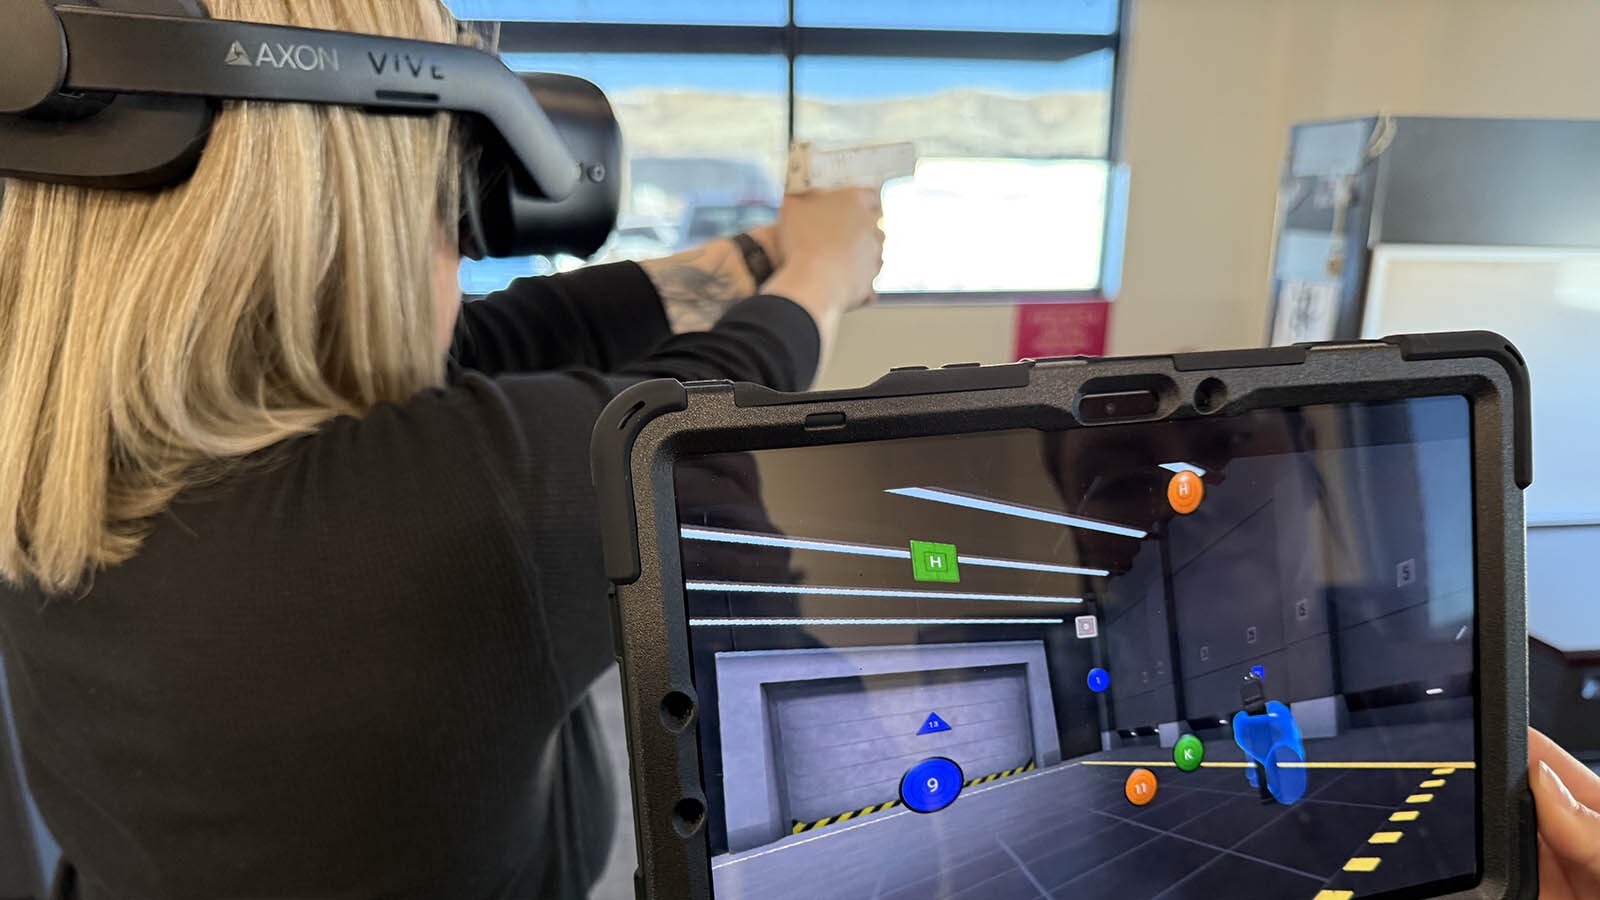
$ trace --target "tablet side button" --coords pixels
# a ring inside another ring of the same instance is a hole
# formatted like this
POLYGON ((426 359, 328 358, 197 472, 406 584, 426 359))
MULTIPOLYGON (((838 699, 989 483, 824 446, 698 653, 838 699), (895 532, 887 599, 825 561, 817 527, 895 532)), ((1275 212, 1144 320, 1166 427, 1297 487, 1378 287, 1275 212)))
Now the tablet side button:
POLYGON ((608 612, 610 617, 614 659, 621 664, 624 654, 624 642, 618 591, 614 585, 608 589, 608 612))

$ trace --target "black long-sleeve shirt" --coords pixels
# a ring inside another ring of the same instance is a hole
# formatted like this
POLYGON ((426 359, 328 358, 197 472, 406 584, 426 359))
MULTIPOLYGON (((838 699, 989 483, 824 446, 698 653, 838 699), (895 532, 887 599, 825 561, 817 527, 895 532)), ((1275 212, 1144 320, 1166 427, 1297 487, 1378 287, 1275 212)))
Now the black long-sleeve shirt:
POLYGON ((709 333, 671 337, 657 293, 638 267, 626 264, 519 282, 503 294, 465 306, 457 334, 453 383, 279 446, 223 483, 185 493, 160 517, 134 559, 99 573, 83 596, 56 599, 0 586, 0 632, 24 759, 34 797, 76 871, 81 898, 569 897, 598 863, 560 858, 576 850, 551 827, 561 808, 586 802, 562 782, 573 711, 611 658, 605 587, 587 448, 596 415, 618 390, 644 377, 733 378, 794 390, 810 382, 818 357, 818 331, 804 310, 782 298, 760 297, 739 304, 709 333))

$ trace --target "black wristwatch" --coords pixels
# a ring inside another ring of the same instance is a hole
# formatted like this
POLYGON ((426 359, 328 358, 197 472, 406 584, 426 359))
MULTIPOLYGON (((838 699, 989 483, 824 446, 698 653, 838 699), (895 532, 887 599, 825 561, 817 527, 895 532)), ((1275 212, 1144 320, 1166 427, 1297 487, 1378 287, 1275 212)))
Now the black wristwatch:
POLYGON ((758 288, 773 276, 775 270, 771 258, 762 245, 748 233, 741 233, 731 238, 742 254, 747 268, 758 288))

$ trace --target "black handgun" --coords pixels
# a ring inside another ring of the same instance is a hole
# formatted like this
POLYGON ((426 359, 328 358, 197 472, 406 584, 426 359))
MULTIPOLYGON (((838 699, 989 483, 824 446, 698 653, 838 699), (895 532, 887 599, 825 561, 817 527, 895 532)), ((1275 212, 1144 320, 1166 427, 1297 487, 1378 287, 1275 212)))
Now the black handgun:
MULTIPOLYGON (((1267 711, 1267 700, 1264 679, 1252 672, 1246 675, 1240 689, 1241 704, 1245 713, 1252 716, 1264 715, 1267 711)), ((1266 766, 1261 762, 1255 761, 1259 795, 1263 803, 1275 802, 1268 786, 1266 766)))

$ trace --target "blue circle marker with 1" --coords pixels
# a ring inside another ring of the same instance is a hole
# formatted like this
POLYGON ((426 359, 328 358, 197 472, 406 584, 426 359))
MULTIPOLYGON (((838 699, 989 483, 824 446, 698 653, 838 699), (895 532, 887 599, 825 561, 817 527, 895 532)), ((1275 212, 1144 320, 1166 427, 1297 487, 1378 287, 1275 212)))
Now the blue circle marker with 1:
POLYGON ((1109 688, 1110 680, 1109 672, 1102 668, 1097 667, 1090 670, 1087 680, 1088 685, 1091 690, 1096 693, 1103 693, 1109 688))
POLYGON ((935 757, 923 761, 910 768, 902 778, 900 786, 901 801, 910 809, 919 813, 932 813, 944 809, 957 799, 963 787, 964 776, 959 766, 951 760, 941 757, 935 757))

